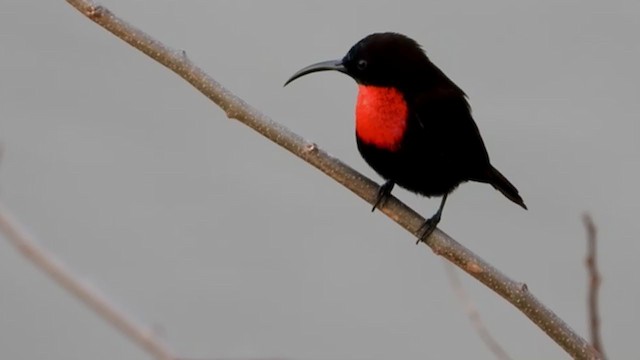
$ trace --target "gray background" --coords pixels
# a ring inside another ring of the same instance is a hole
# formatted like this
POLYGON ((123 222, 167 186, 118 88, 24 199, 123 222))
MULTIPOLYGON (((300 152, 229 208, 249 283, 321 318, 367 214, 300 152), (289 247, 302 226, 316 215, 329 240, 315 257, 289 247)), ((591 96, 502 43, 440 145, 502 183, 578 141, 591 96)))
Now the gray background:
MULTIPOLYGON (((87 20, 63 1, 5 1, 0 1, 0 140, 5 150, 0 169, 1 200, 39 240, 131 316, 150 326, 181 356, 191 358, 242 358, 276 356, 298 359, 493 359, 471 327, 446 278, 441 260, 399 227, 333 181, 235 121, 229 121, 219 109, 176 76, 87 20)), ((246 101, 379 181, 357 154, 353 132, 354 83, 343 75, 326 73, 304 78, 284 89, 281 85, 294 71, 313 62, 340 57, 360 38, 374 31, 394 30, 408 34, 423 44, 433 61, 467 92, 494 164, 517 185, 531 210, 524 212, 487 185, 465 184, 451 196, 440 227, 514 278, 526 282, 535 294, 582 334, 586 334, 585 234, 580 218, 583 211, 592 211, 601 234, 603 337, 611 358, 629 359, 637 355, 640 291, 638 278, 640 153, 639 128, 640 3, 636 1, 544 1, 515 4, 511 1, 351 2, 142 1, 104 0, 113 11, 174 48, 185 50, 190 58, 246 101)), ((0 357, 4 359, 139 359, 147 356, 26 262, 4 241, 0 241, 0 357)), ((567 358, 560 348, 504 300, 464 275, 464 284, 496 337, 515 358, 567 358)), ((439 203, 396 189, 395 194, 427 216, 439 203)))

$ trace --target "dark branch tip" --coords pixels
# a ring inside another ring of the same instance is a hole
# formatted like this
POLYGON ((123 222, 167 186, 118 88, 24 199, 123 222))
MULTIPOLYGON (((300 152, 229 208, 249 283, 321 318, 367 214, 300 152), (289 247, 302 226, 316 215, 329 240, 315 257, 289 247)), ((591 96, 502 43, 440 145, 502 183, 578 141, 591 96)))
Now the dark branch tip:
POLYGON ((311 142, 312 143, 307 143, 304 147, 304 151, 308 153, 317 150, 317 145, 315 143, 311 142))
POLYGON ((108 9, 101 5, 97 5, 89 8, 86 12, 87 16, 91 18, 92 19, 98 19, 102 17, 108 13, 108 9))

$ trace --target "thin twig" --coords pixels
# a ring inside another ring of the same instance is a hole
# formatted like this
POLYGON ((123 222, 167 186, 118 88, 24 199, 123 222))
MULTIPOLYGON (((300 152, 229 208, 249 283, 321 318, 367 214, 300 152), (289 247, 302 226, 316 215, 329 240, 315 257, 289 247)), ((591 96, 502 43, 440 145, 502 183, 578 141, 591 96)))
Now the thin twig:
POLYGON ((469 318, 472 325, 481 339, 498 360, 511 360, 511 358, 502 347, 495 339, 485 325, 481 317, 479 312, 465 290, 458 276, 455 268, 448 262, 443 262, 452 287, 456 295, 465 308, 465 312, 469 318))
MULTIPOLYGON (((178 74, 226 112, 227 116, 243 123, 317 168, 371 204, 375 201, 378 185, 336 158, 332 157, 313 143, 306 140, 263 114, 233 94, 194 64, 180 51, 170 49, 160 42, 114 15, 111 11, 88 0, 66 0, 73 6, 90 19, 118 37, 178 74)), ((438 229, 425 242, 435 253, 446 258, 496 292, 518 308, 572 356, 579 359, 598 359, 599 355, 591 345, 570 328, 567 324, 532 295, 525 284, 512 280, 475 254, 438 229)), ((381 211, 416 237, 425 219, 393 196, 382 206, 381 211)))
POLYGON ((600 354, 603 359, 606 359, 600 333, 600 321, 598 299, 599 290, 601 283, 601 278, 597 264, 597 229, 590 214, 583 214, 583 220, 587 234, 587 248, 586 265, 589 277, 588 302, 588 310, 590 326, 591 342, 593 346, 600 354))
POLYGON ((24 230, 19 227, 17 223, 0 204, 0 230, 11 244, 15 246, 27 259, 51 277, 60 285, 78 298, 105 320, 115 327, 156 359, 161 360, 172 360, 176 359, 166 347, 155 339, 151 332, 136 324, 122 312, 97 292, 88 284, 82 281, 59 260, 52 254, 47 251, 30 238, 24 230))

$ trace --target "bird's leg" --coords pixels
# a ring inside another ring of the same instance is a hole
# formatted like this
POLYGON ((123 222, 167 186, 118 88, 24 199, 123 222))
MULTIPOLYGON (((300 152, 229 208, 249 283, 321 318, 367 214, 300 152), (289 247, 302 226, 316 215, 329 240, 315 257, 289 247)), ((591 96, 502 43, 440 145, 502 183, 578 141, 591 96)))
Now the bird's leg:
POLYGON ((416 243, 416 245, 425 240, 433 232, 440 221, 443 210, 448 194, 445 194, 442 199, 439 207, 436 213, 432 217, 425 221, 425 223, 420 227, 419 232, 419 237, 416 243))
POLYGON ((376 199, 376 200, 371 211, 373 212, 375 209, 386 201, 394 187, 395 183, 393 181, 389 180, 390 181, 386 181, 383 185, 380 186, 376 199))

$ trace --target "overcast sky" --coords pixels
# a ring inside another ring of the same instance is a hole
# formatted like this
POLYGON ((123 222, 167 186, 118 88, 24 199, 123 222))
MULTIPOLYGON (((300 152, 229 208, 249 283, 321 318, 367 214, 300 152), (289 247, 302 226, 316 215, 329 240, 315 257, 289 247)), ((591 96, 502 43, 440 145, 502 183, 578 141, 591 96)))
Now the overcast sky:
MULTIPOLYGON (((442 260, 398 226, 332 180, 239 123, 227 119, 219 109, 181 79, 83 17, 63 1, 0 1, 0 142, 4 150, 0 170, 0 200, 43 245, 135 319, 157 330, 158 336, 185 359, 284 357, 291 359, 494 359, 474 332, 447 279, 442 260)), ((392 30, 407 34, 423 45, 431 59, 467 93, 494 165, 518 187, 530 210, 525 212, 486 184, 464 184, 450 196, 440 228, 530 289, 579 333, 587 335, 584 211, 592 213, 600 234, 602 331, 609 357, 623 359, 637 356, 640 292, 637 265, 639 255, 640 113, 640 1, 540 1, 515 4, 511 1, 318 2, 282 1, 146 1, 105 0, 102 4, 171 47, 185 51, 190 59, 255 107, 379 182, 380 178, 362 161, 355 146, 353 118, 356 87, 351 79, 338 73, 315 74, 282 88, 283 81, 300 68, 314 62, 342 57, 352 44, 371 32, 392 30)), ((0 359, 144 359, 148 357, 23 259, 5 240, 0 245, 0 359)), ((564 359, 566 354, 511 305, 464 274, 463 284, 498 341, 517 359, 564 359)), ((433 214, 439 202, 397 189, 393 193, 427 217, 433 214)))

